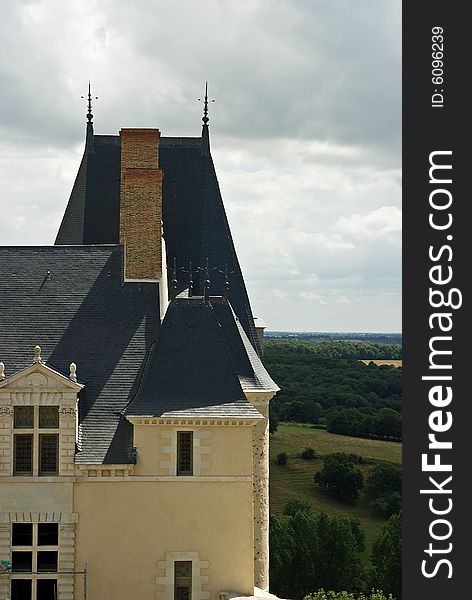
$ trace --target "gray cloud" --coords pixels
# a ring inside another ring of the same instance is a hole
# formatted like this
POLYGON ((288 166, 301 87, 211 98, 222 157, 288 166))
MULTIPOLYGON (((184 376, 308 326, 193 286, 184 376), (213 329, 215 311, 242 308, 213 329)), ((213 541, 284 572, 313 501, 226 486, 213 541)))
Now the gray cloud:
POLYGON ((52 0, 8 0, 2 4, 0 63, 3 109, 0 118, 0 244, 52 243, 73 182, 83 145, 85 104, 82 99, 89 77, 99 98, 94 105, 96 132, 115 133, 124 126, 159 126, 164 135, 199 135, 202 106, 198 102, 205 79, 210 80, 212 145, 213 153, 235 240, 256 310, 272 328, 400 330, 400 134, 401 2, 397 0, 225 0, 174 0, 141 0, 138 4, 117 0, 85 0, 80 3, 52 0))

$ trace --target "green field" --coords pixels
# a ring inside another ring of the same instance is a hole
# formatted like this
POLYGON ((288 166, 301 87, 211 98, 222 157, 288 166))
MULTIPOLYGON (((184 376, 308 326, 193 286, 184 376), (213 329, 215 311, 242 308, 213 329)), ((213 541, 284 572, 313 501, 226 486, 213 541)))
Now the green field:
POLYGON ((360 361, 367 365, 371 362, 372 362, 378 366, 386 365, 393 366, 397 368, 402 366, 402 360, 396 359, 386 360, 388 359, 365 359, 367 360, 362 360, 360 361))
MULTIPOLYGON (((270 438, 270 506, 273 513, 280 514, 287 500, 296 496, 309 501, 315 512, 324 511, 331 514, 351 515, 359 519, 366 536, 366 549, 363 559, 368 562, 372 546, 385 520, 375 515, 369 505, 371 499, 362 491, 358 502, 352 505, 343 503, 331 497, 313 483, 314 473, 323 467, 322 455, 334 452, 354 453, 368 459, 401 463, 402 447, 400 443, 364 439, 338 435, 306 425, 286 424, 282 423, 270 438), (307 447, 313 447, 319 457, 313 460, 302 460, 299 454, 307 447), (286 452, 289 457, 287 465, 279 467, 274 460, 279 452, 286 452)), ((371 465, 357 465, 366 477, 371 465)))

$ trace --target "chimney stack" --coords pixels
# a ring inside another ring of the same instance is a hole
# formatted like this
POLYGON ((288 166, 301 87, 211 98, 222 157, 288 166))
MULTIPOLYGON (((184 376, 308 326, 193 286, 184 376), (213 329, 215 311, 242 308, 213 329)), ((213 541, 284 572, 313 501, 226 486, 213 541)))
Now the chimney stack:
POLYGON ((143 281, 156 282, 166 278, 166 273, 163 277, 163 261, 162 218, 162 184, 163 174, 159 167, 159 149, 160 133, 158 129, 135 129, 128 128, 120 130, 121 144, 120 226, 120 242, 124 247, 124 281, 143 281))

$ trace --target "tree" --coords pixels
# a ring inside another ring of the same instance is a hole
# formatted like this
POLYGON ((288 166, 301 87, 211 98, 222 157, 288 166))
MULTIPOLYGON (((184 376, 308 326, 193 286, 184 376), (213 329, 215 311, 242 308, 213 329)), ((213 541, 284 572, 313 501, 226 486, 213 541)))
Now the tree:
POLYGON ((278 416, 271 407, 270 409, 269 407, 269 433, 272 434, 276 432, 278 428, 279 423, 278 416))
POLYGON ((397 492, 391 492, 378 497, 371 504, 376 513, 384 517, 389 517, 400 512, 402 507, 402 496, 397 492))
POLYGON ((376 497, 392 492, 397 492, 401 494, 402 488, 402 473, 400 465, 390 463, 381 461, 375 464, 372 468, 368 477, 367 486, 369 493, 376 497))
POLYGON ((383 527, 377 539, 374 544, 371 557, 373 568, 371 572, 371 580, 374 586, 393 594, 399 600, 401 596, 402 551, 402 519, 400 514, 392 515, 383 527))
POLYGON ((279 517, 271 516, 270 525, 270 572, 271 590, 282 597, 300 599, 307 594, 322 587, 339 590, 344 589, 358 590, 362 584, 363 573, 360 554, 364 547, 364 537, 358 521, 349 517, 331 516, 324 513, 313 515, 309 503, 298 499, 292 499, 286 504, 283 515, 279 517))
POLYGON ((360 490, 363 486, 363 476, 360 470, 355 469, 351 457, 344 453, 333 453, 325 456, 323 469, 315 474, 314 479, 315 483, 326 489, 329 493, 338 498, 345 501, 353 502, 358 499, 360 490))
POLYGON ((402 417, 398 412, 390 408, 383 408, 378 413, 374 419, 373 427, 374 429, 373 433, 380 437, 393 437, 399 439, 402 437, 402 417))

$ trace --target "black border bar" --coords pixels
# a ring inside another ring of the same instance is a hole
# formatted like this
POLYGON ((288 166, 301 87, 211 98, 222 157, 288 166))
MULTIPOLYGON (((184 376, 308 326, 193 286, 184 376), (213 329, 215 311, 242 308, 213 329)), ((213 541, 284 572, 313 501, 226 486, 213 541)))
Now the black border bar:
POLYGON ((472 372, 472 321, 470 311, 471 250, 472 178, 471 100, 469 95, 471 72, 471 25, 466 16, 467 3, 456 1, 414 0, 403 4, 403 287, 404 397, 403 600, 443 600, 472 597, 469 577, 472 573, 470 538, 472 534, 472 503, 470 487, 472 476, 471 384, 468 377, 472 372), (433 435, 445 445, 437 449, 429 436, 433 435), (451 467, 451 471, 432 470, 436 461, 439 469, 451 467), (452 379, 436 379, 447 375, 452 379), (442 318, 431 315, 442 313, 442 318))

